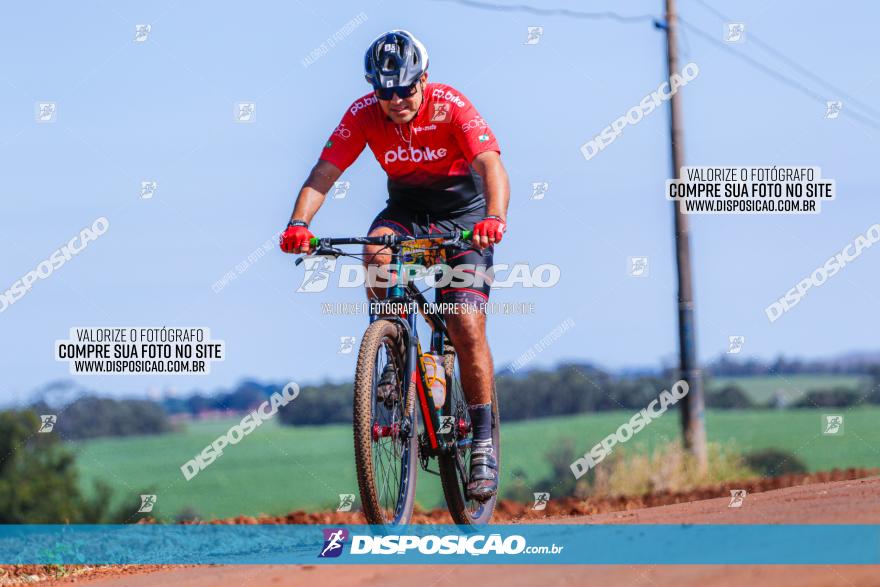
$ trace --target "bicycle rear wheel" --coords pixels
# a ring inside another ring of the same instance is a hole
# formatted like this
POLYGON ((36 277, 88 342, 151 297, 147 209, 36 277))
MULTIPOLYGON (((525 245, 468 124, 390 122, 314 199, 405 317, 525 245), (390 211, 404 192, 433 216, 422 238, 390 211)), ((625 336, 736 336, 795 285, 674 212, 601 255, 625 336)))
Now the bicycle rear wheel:
MULTIPOLYGON (((467 499, 466 493, 469 474, 472 429, 468 408, 468 403, 464 395, 459 376, 455 350, 447 343, 444 350, 444 364, 446 372, 447 390, 446 401, 442 410, 443 416, 453 416, 457 449, 454 454, 441 456, 437 459, 444 494, 448 509, 454 522, 459 525, 473 525, 490 523, 497 501, 497 494, 485 502, 467 499)), ((492 398, 492 438, 500 476, 501 466, 500 435, 500 420, 496 393, 493 387, 492 398)))
POLYGON ((406 345, 401 326, 389 320, 377 320, 371 324, 365 333, 361 343, 355 376, 353 416, 355 460, 363 513, 370 524, 393 525, 410 523, 415 501, 418 448, 413 411, 415 385, 413 381, 407 391, 402 390, 406 365, 406 345), (385 386, 384 399, 377 398, 377 385, 388 365, 393 374, 393 385, 385 386))

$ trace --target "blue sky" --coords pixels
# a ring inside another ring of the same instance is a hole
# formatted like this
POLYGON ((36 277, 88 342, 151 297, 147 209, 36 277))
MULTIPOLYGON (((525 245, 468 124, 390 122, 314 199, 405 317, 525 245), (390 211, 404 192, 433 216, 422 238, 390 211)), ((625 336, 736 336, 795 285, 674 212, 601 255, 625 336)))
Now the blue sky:
MULTIPOLYGON (((450 84, 472 100, 499 137, 512 186, 508 236, 496 252, 497 262, 557 263, 563 272, 557 288, 498 290, 492 300, 535 303, 533 316, 492 316, 489 331, 497 365, 511 362, 569 317, 576 325, 535 359, 534 366, 581 358, 614 368, 670 361, 677 346, 671 207, 662 194, 669 167, 666 110, 657 110, 588 162, 578 148, 659 85, 664 75, 664 39, 651 23, 486 11, 450 2, 379 3, 19 2, 7 3, 0 25, 0 51, 5 57, 0 77, 0 199, 0 292, 6 289, 97 217, 106 216, 112 224, 108 232, 0 315, 0 368, 4 400, 20 399, 38 385, 67 376, 67 365, 53 360, 53 344, 75 326, 206 326, 227 345, 227 358, 207 376, 86 377, 77 382, 106 393, 135 394, 150 389, 216 389, 248 376, 306 382, 350 377, 355 355, 337 355, 340 336, 361 334, 366 318, 321 316, 321 301, 361 301, 361 291, 332 289, 325 296, 296 294, 303 270, 275 249, 217 294, 211 286, 285 225, 296 191, 346 107, 368 89, 361 75, 363 49, 374 36, 390 28, 408 28, 422 39, 431 54, 430 79, 450 84), (361 12, 367 19, 314 63, 304 67, 302 59, 361 12), (625 271, 629 256, 649 257, 649 277, 630 278, 625 271), (57 122, 36 124, 35 102, 56 102, 57 122), (256 102, 256 123, 235 123, 234 104, 256 102), (541 43, 525 46, 527 26, 544 26, 541 43), (544 200, 530 200, 532 181, 551 184, 544 200), (159 182, 153 199, 137 198, 143 180, 159 182), (147 42, 133 43, 135 24, 152 26, 147 42)), ((879 131, 848 116, 826 121, 824 103, 794 91, 691 32, 682 39, 682 62, 697 62, 701 75, 683 89, 687 162, 692 165, 816 165, 837 182, 838 197, 815 216, 704 216, 691 219, 699 354, 705 360, 727 350, 728 335, 745 335, 745 355, 822 357, 857 349, 876 349, 880 249, 870 249, 772 325, 762 310, 880 218, 877 196, 879 131)), ((876 25, 880 11, 875 3, 801 4, 749 1, 715 7, 746 24, 747 41, 733 48, 802 81, 830 100, 838 98, 770 57, 747 39, 751 32, 823 78, 870 105, 880 103, 876 25)), ((385 200, 385 176, 368 152, 343 176, 352 186, 346 199, 328 200, 312 227, 321 235, 362 234, 385 200)), ((680 5, 682 17, 720 40, 724 22, 695 2, 680 5)), ((589 10, 658 15, 662 2, 590 3, 589 10)), ((584 10, 581 2, 540 4, 584 10)))

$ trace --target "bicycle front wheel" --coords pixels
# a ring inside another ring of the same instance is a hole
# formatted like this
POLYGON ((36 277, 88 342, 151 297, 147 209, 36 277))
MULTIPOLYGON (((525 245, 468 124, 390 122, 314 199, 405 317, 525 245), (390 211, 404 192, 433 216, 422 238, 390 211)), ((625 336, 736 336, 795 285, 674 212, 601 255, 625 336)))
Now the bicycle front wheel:
POLYGON ((371 324, 365 333, 361 343, 355 376, 353 416, 355 459, 363 513, 369 524, 384 525, 408 524, 411 518, 415 501, 418 448, 413 412, 415 383, 411 382, 408 390, 402 389, 406 367, 406 342, 400 324, 387 320, 377 320, 371 324))

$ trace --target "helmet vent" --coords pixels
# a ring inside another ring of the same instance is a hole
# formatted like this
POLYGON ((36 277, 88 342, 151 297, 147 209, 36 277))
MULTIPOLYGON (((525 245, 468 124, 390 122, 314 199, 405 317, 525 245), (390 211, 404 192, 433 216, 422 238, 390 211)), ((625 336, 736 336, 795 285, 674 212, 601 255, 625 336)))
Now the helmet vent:
POLYGON ((372 42, 365 55, 365 67, 364 72, 366 80, 375 88, 412 84, 420 78, 428 68, 428 55, 423 45, 409 32, 402 30, 393 30, 378 37, 372 42))

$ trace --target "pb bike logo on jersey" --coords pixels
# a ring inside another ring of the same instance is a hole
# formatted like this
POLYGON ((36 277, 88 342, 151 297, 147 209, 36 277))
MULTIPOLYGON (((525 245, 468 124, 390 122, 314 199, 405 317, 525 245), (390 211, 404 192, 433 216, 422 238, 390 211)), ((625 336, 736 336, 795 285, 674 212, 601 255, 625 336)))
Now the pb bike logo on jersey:
POLYGON ((457 95, 448 90, 444 92, 444 90, 440 88, 435 88, 432 93, 432 97, 438 99, 442 99, 455 104, 459 107, 465 106, 465 102, 457 95))
POLYGON ((371 95, 373 96, 368 96, 356 102, 351 106, 350 111, 351 115, 356 115, 358 111, 362 109, 377 103, 378 99, 375 95, 371 95))
POLYGON ((432 149, 429 147, 423 147, 423 149, 418 149, 411 147, 405 150, 403 146, 398 146, 396 150, 389 150, 384 153, 384 160, 385 164, 410 161, 414 163, 419 163, 423 161, 433 161, 443 159, 447 154, 447 149, 443 148, 437 149, 432 149))

